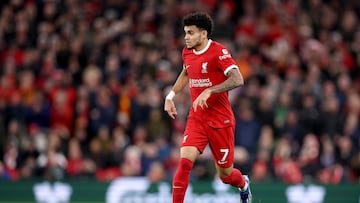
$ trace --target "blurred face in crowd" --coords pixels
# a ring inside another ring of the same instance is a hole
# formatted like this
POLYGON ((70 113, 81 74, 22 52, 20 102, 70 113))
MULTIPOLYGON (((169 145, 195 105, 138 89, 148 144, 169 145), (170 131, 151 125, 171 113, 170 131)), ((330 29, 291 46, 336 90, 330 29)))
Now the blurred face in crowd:
POLYGON ((203 29, 200 29, 194 25, 190 25, 192 26, 184 26, 185 38, 184 36, 185 42, 185 44, 188 49, 194 49, 197 51, 201 50, 202 49, 206 46, 207 40, 207 31, 203 29))

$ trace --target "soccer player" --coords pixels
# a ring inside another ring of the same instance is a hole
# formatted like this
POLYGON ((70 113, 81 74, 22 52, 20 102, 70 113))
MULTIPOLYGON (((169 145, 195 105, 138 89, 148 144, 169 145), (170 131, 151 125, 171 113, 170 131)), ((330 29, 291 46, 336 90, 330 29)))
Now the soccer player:
POLYGON ((188 116, 180 151, 180 161, 176 172, 173 178, 172 195, 173 203, 183 203, 186 190, 189 182, 190 174, 194 162, 208 144, 212 152, 217 172, 222 182, 233 186, 239 188, 241 202, 246 203, 251 202, 251 195, 248 176, 244 175, 237 169, 233 167, 234 151, 234 130, 235 120, 230 103, 228 99, 228 91, 244 84, 243 78, 237 66, 228 49, 219 43, 214 41, 209 38, 213 27, 213 22, 211 18, 207 13, 198 12, 187 15, 183 19, 183 26, 185 34, 184 38, 186 47, 182 50, 183 68, 171 90, 165 99, 164 109, 172 119, 175 119, 177 112, 172 98, 188 84, 190 89, 191 98, 193 103, 188 116))

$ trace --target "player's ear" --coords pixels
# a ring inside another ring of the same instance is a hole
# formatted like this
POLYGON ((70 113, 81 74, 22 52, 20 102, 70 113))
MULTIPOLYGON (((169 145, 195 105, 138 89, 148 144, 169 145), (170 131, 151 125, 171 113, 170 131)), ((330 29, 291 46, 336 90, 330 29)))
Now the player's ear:
POLYGON ((207 30, 203 29, 202 28, 201 33, 202 37, 206 39, 207 37, 208 39, 208 34, 207 30))

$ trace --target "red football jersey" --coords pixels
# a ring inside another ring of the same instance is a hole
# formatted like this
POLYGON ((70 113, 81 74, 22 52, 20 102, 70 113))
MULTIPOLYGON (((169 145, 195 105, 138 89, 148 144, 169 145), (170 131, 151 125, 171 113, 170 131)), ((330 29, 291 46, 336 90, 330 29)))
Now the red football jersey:
MULTIPOLYGON (((219 43, 209 40, 207 46, 202 50, 198 52, 192 49, 184 48, 182 53, 183 61, 183 67, 186 71, 189 77, 189 85, 191 97, 193 102, 204 89, 214 86, 223 82, 228 78, 227 73, 233 68, 239 69, 238 68, 228 49, 219 43)), ((188 116, 202 122, 206 122, 211 126, 216 128, 225 126, 234 125, 234 117, 228 97, 228 92, 224 92, 211 95, 209 99, 207 100, 208 108, 201 109, 200 106, 195 113, 192 107, 188 116)))

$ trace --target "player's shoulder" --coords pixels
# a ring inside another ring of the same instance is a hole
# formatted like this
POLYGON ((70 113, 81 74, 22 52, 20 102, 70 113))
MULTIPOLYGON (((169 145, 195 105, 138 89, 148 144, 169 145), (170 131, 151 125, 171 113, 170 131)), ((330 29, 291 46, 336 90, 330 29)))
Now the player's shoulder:
POLYGON ((212 40, 210 47, 213 49, 222 50, 223 49, 227 49, 224 45, 216 41, 212 40))
POLYGON ((218 42, 214 41, 212 41, 211 52, 218 56, 220 60, 223 60, 227 58, 231 58, 232 57, 230 52, 228 48, 222 44, 218 42))
POLYGON ((222 54, 226 54, 230 52, 229 51, 227 47, 220 43, 216 41, 212 41, 210 48, 211 48, 211 52, 216 53, 222 54))

